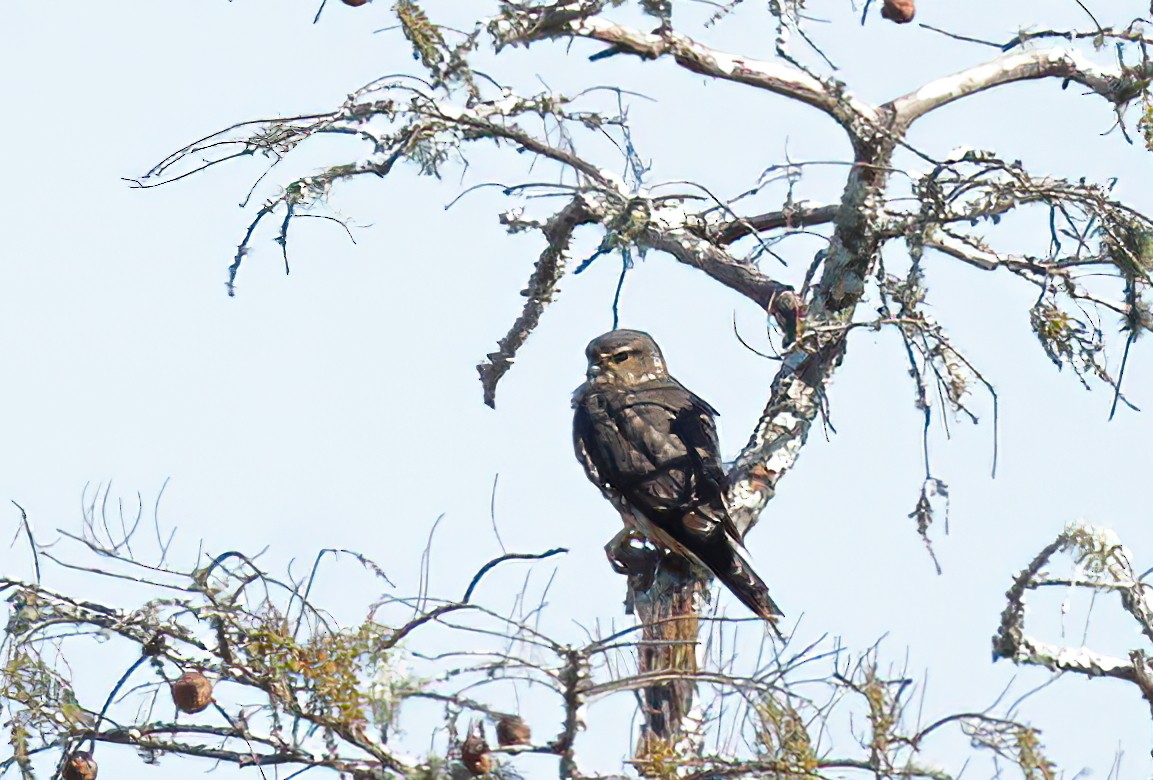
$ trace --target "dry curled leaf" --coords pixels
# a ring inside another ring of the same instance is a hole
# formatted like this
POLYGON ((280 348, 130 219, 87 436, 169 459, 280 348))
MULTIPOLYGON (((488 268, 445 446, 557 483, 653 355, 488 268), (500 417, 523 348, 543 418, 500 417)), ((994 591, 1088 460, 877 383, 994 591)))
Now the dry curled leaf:
POLYGON ((502 746, 523 745, 530 745, 532 740, 531 729, 519 716, 511 715, 506 715, 497 722, 496 729, 498 744, 502 746))
POLYGON ((477 776, 489 774, 494 767, 494 761, 484 734, 483 721, 475 720, 470 726, 468 735, 461 746, 461 760, 465 767, 472 775, 477 776))
POLYGON ((916 10, 914 0, 884 0, 884 4, 881 12, 882 17, 899 24, 907 23, 913 20, 916 10))
POLYGON ((192 714, 200 712, 207 708, 213 700, 212 695, 213 688, 211 683, 201 672, 193 671, 184 674, 177 680, 171 684, 171 695, 176 706, 185 713, 192 714))
POLYGON ((91 752, 84 751, 77 751, 68 758, 63 767, 61 773, 63 780, 97 780, 98 767, 91 752))

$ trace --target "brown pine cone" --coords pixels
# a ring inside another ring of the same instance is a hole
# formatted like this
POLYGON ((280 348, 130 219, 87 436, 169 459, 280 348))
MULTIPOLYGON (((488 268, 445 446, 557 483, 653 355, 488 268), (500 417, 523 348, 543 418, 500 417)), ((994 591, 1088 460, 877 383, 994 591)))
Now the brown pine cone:
POLYGON ((192 714, 200 712, 207 708, 213 701, 212 693, 213 689, 212 683, 201 673, 197 671, 192 671, 184 674, 170 686, 172 698, 178 709, 188 714, 192 714))

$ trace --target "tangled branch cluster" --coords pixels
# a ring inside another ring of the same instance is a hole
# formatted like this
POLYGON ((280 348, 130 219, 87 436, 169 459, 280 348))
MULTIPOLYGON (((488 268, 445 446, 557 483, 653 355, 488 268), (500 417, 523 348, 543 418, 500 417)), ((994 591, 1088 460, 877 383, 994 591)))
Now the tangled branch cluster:
MULTIPOLYGON (((155 765, 183 755, 252 768, 327 769, 353 778, 456 778, 461 773, 515 779, 517 755, 553 755, 561 778, 581 778, 576 751, 588 706, 607 697, 628 696, 654 682, 655 673, 637 674, 631 658, 637 649, 663 651, 661 641, 640 639, 640 626, 591 636, 578 644, 552 639, 539 629, 544 593, 533 607, 526 589, 511 613, 475 601, 486 574, 508 561, 547 558, 559 552, 505 555, 484 565, 460 599, 398 597, 384 571, 362 555, 348 550, 323 550, 305 577, 276 578, 243 553, 206 554, 188 570, 170 563, 171 541, 146 554, 138 520, 125 535, 114 531, 94 499, 81 534, 64 537, 88 559, 78 564, 31 540, 42 574, 70 569, 99 584, 113 581, 127 598, 120 604, 74 598, 36 581, 0 580, 10 611, 4 634, 1 682, 12 751, 0 768, 31 779, 51 760, 66 778, 77 756, 93 768, 105 745, 127 746, 155 765), (328 576, 329 561, 355 564, 387 593, 366 606, 363 620, 345 627, 310 599, 328 576), (402 749, 419 701, 441 708, 433 752, 416 756, 402 749), (513 691, 546 690, 554 703, 556 732, 507 710, 513 691), (496 745, 488 744, 485 720, 495 724, 496 745), (124 670, 113 683, 107 670, 122 662, 124 670)), ((709 663, 690 677, 712 693, 703 713, 717 749, 689 756, 656 739, 638 748, 633 764, 646 777, 828 777, 846 768, 882 777, 953 777, 923 758, 931 736, 948 726, 1015 739, 1038 733, 1024 724, 986 712, 949 715, 925 726, 908 706, 915 686, 905 675, 888 676, 880 670, 876 648, 858 657, 823 642, 795 649, 787 645, 749 667, 730 650, 745 622, 705 617, 709 663), (848 736, 861 747, 857 754, 843 752, 848 736), (841 734, 853 722, 866 726, 841 734)), ((680 640, 692 654, 696 635, 680 640)), ((1009 751, 1014 761, 1029 761, 1025 753, 1009 751)))
MULTIPOLYGON (((755 525, 784 475, 794 467, 814 422, 828 413, 828 389, 856 330, 889 328, 900 335, 924 426, 925 478, 911 517, 928 545, 937 500, 949 495, 928 460, 928 434, 935 407, 976 422, 975 389, 996 397, 993 385, 929 312, 928 263, 955 260, 988 272, 1005 271, 1037 289, 1027 318, 1046 355, 1088 385, 1104 382, 1121 404, 1125 361, 1135 339, 1153 323, 1148 296, 1153 254, 1153 220, 1113 195, 1112 184, 1038 175, 991 152, 966 150, 944 155, 912 146, 908 131, 930 112, 1002 85, 1046 78, 1077 85, 1111 112, 1125 136, 1127 107, 1141 106, 1137 127, 1153 149, 1151 73, 1145 21, 1084 30, 1029 30, 1001 43, 937 31, 997 51, 995 58, 874 105, 857 96, 809 34, 802 0, 768 3, 776 34, 772 61, 723 50, 703 42, 715 24, 736 14, 740 1, 715 5, 694 36, 681 23, 696 3, 611 0, 505 1, 461 31, 435 21, 413 0, 399 0, 392 9, 422 75, 387 76, 355 90, 333 111, 239 123, 182 148, 153 167, 137 184, 156 187, 239 157, 260 157, 270 165, 250 191, 303 142, 334 134, 364 141, 364 154, 287 183, 257 208, 228 270, 230 294, 259 227, 272 218, 287 271, 289 229, 296 218, 319 217, 336 185, 362 176, 391 177, 402 167, 434 178, 467 162, 478 145, 516 152, 529 166, 495 186, 517 203, 499 217, 509 232, 539 232, 544 242, 524 291, 524 309, 478 370, 487 404, 560 289, 560 281, 608 254, 622 255, 622 284, 634 255, 665 254, 750 301, 781 333, 778 365, 761 415, 730 472, 729 506, 742 534, 755 525), (628 92, 598 85, 571 95, 546 90, 524 95, 479 67, 480 59, 557 42, 595 42, 594 63, 614 55, 669 61, 680 71, 801 103, 838 126, 852 150, 840 194, 819 205, 796 200, 793 193, 811 162, 784 161, 739 188, 651 180, 628 120, 628 92), (993 234, 1000 221, 1031 215, 1047 221, 1045 247, 1006 251, 993 234), (823 247, 798 270, 764 271, 765 257, 784 261, 783 243, 802 234, 816 236, 823 247), (602 236, 595 254, 574 264, 574 236, 588 228, 602 236), (1125 354, 1115 371, 1109 357, 1112 318, 1120 318, 1125 354), (648 32, 626 23, 633 4, 660 24, 648 32)), ((483 669, 482 688, 521 675, 558 693, 564 705, 560 736, 547 744, 504 750, 557 753, 562 776, 577 776, 573 746, 587 700, 654 681, 615 673, 600 679, 611 651, 637 643, 624 635, 568 646, 473 602, 385 598, 357 628, 345 631, 312 607, 300 583, 278 584, 246 557, 230 553, 187 573, 158 567, 142 585, 174 590, 174 598, 149 601, 130 618, 11 581, 18 615, 12 637, 37 637, 41 598, 67 625, 113 633, 153 652, 140 654, 163 680, 191 668, 271 701, 218 712, 225 725, 212 732, 156 732, 224 738, 221 756, 236 763, 293 762, 362 775, 435 776, 450 764, 500 773, 502 762, 482 762, 483 727, 457 740, 456 714, 495 714, 457 684, 483 669), (357 683, 395 667, 399 650, 431 629, 480 634, 504 643, 497 655, 421 678, 421 684, 367 697, 357 683), (454 750, 415 760, 393 752, 379 701, 393 714, 403 701, 422 697, 443 701, 454 750), (411 609, 406 621, 381 615, 411 609)), ((938 726, 916 731, 902 723, 905 682, 886 680, 868 663, 823 678, 828 702, 855 699, 867 710, 862 757, 833 759, 820 745, 830 711, 785 683, 788 672, 809 661, 799 656, 744 675, 693 672, 699 682, 738 690, 753 727, 752 758, 685 757, 676 745, 642 744, 636 759, 647 776, 816 775, 828 769, 862 769, 880 777, 947 776, 918 764, 921 741, 938 726)), ((1053 775, 1033 730, 981 714, 952 718, 975 742, 1011 759, 1031 778, 1053 775)), ((38 698, 27 694, 15 765, 24 770, 32 754, 80 739, 50 711, 35 716, 38 698)), ((1015 617, 1003 624, 1005 656, 1038 660, 1015 617)), ((139 565, 116 545, 85 539, 91 550, 123 566, 139 565)), ((28 690, 65 690, 65 682, 40 679, 31 653, 28 690)), ((148 734, 150 750, 180 752, 184 743, 148 734)), ((1149 670, 1139 658, 1124 673, 1140 685, 1149 670)), ((82 738, 116 742, 99 723, 82 738)))
POLYGON ((1007 605, 1002 614, 1000 626, 993 640, 994 658, 1008 659, 1018 664, 1038 665, 1058 672, 1070 672, 1093 677, 1109 677, 1132 683, 1153 709, 1153 657, 1148 648, 1133 648, 1126 658, 1111 657, 1086 647, 1065 647, 1042 641, 1025 631, 1026 597, 1029 592, 1053 587, 1116 595, 1124 612, 1129 616, 1146 640, 1153 643, 1153 588, 1140 577, 1136 574, 1130 552, 1109 529, 1078 523, 1069 526, 1048 545, 1018 574, 1007 594, 1007 605), (1072 576, 1057 577, 1045 572, 1053 557, 1060 552, 1070 553, 1075 563, 1072 576))

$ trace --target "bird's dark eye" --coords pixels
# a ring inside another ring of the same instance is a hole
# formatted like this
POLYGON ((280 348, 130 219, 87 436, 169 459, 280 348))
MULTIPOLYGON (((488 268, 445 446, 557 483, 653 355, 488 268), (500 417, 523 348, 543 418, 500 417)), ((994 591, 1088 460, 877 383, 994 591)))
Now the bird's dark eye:
POLYGON ((626 361, 629 357, 629 353, 627 352, 622 352, 612 355, 610 359, 615 363, 621 363, 626 361))

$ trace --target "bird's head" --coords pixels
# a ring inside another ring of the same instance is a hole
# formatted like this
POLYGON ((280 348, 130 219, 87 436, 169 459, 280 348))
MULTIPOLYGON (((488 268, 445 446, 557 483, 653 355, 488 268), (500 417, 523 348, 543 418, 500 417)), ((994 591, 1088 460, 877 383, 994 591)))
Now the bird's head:
POLYGON ((617 329, 604 334, 592 340, 586 349, 588 364, 587 378, 590 384, 603 385, 633 386, 652 380, 668 376, 661 350, 649 334, 637 330, 617 329))

